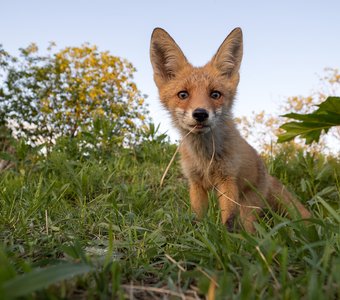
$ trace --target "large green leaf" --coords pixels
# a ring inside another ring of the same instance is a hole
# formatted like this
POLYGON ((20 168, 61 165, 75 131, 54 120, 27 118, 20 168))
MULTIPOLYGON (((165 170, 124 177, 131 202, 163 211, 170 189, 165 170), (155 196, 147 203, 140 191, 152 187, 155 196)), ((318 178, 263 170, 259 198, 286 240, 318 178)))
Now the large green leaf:
POLYGON ((84 274, 89 272, 92 270, 91 266, 83 263, 79 264, 69 263, 71 264, 62 264, 49 267, 42 269, 36 269, 29 273, 25 273, 10 280, 5 282, 1 287, 1 291, 6 299, 10 299, 22 296, 28 295, 33 292, 46 288, 51 285, 59 282, 63 280, 68 279, 74 276, 84 274))
POLYGON ((284 115, 284 117, 291 118, 301 122, 290 122, 283 124, 280 128, 284 129, 286 132, 278 136, 278 142, 284 142, 292 140, 297 136, 300 136, 306 140, 306 144, 310 144, 315 141, 318 142, 323 130, 326 134, 331 127, 340 125, 340 97, 328 97, 324 102, 319 105, 317 110, 312 113, 308 114, 302 114, 292 113, 284 115))

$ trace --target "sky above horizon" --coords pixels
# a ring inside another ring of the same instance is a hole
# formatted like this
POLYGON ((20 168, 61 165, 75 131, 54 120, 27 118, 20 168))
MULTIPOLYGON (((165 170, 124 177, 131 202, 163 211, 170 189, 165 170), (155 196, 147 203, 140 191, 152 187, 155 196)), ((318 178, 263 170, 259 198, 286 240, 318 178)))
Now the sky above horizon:
POLYGON ((168 31, 182 49, 189 61, 196 65, 202 65, 209 61, 229 32, 236 27, 242 27, 244 38, 244 54, 241 69, 241 79, 234 111, 235 116, 250 115, 252 111, 259 112, 263 110, 269 113, 279 113, 278 108, 288 96, 306 96, 319 87, 319 79, 324 73, 325 67, 340 68, 340 1, 291 1, 224 1, 220 0, 202 1, 198 0, 148 1, 109 1, 99 0, 95 1, 44 1, 40 0, 24 1, 12 0, 1 2, 0 35, 0 43, 8 52, 15 54, 19 48, 35 42, 41 50, 46 49, 50 41, 56 42, 58 48, 69 46, 78 46, 86 42, 97 45, 100 50, 109 50, 111 54, 128 59, 137 69, 135 80, 142 93, 148 95, 147 101, 152 117, 156 124, 161 123, 161 131, 169 130, 170 136, 177 137, 171 128, 168 114, 160 106, 149 57, 149 46, 152 30, 156 27, 161 27, 168 31))

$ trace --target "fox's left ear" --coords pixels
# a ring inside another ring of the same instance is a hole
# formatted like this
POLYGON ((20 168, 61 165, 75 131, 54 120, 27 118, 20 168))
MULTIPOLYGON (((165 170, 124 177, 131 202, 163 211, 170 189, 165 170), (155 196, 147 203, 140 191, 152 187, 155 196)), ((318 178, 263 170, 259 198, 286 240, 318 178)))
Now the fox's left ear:
POLYGON ((235 28, 227 37, 223 42, 214 56, 210 62, 212 64, 224 75, 231 76, 237 74, 239 70, 242 58, 243 52, 243 43, 242 32, 241 28, 235 28))

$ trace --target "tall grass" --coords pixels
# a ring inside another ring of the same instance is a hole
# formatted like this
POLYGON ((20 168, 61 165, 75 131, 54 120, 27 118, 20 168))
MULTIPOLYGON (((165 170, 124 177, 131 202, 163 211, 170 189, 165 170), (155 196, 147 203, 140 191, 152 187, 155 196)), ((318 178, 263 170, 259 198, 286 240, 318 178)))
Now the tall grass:
POLYGON ((20 297, 31 299, 52 299, 125 298, 150 299, 155 298, 194 299, 207 297, 221 299, 335 299, 340 296, 340 179, 340 164, 338 160, 315 155, 296 153, 287 160, 285 152, 267 161, 269 170, 287 185, 313 213, 313 217, 306 223, 269 212, 256 224, 257 234, 250 235, 241 230, 230 234, 221 223, 216 199, 212 193, 208 216, 201 222, 196 222, 189 205, 186 182, 181 174, 177 160, 172 166, 162 187, 158 183, 176 147, 161 141, 144 143, 135 149, 112 149, 112 154, 105 157, 97 155, 80 156, 75 152, 56 148, 44 159, 30 160, 0 174, 0 235, 1 239, 0 262, 0 299, 9 299, 20 297))

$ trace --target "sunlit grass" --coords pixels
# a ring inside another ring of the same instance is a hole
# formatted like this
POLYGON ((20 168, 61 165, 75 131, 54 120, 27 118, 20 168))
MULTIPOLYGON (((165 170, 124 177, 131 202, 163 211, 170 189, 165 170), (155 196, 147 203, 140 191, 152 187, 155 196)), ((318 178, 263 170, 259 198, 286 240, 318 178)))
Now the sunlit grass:
POLYGON ((132 297, 148 299, 167 297, 193 299, 207 295, 222 299, 336 299, 340 294, 340 232, 339 161, 317 157, 297 155, 287 164, 278 156, 269 162, 269 169, 292 189, 313 213, 313 217, 308 223, 287 219, 283 216, 269 213, 256 224, 257 234, 250 235, 241 230, 229 233, 220 222, 216 199, 211 194, 211 205, 207 217, 201 222, 196 222, 189 206, 186 182, 181 174, 177 160, 172 166, 161 188, 160 179, 175 150, 175 146, 159 143, 146 144, 134 150, 116 150, 108 158, 76 158, 66 152, 58 151, 52 152, 47 159, 6 171, 0 174, 0 232, 2 248, 0 254, 0 299, 18 297, 44 299, 67 298, 128 298, 132 297))

